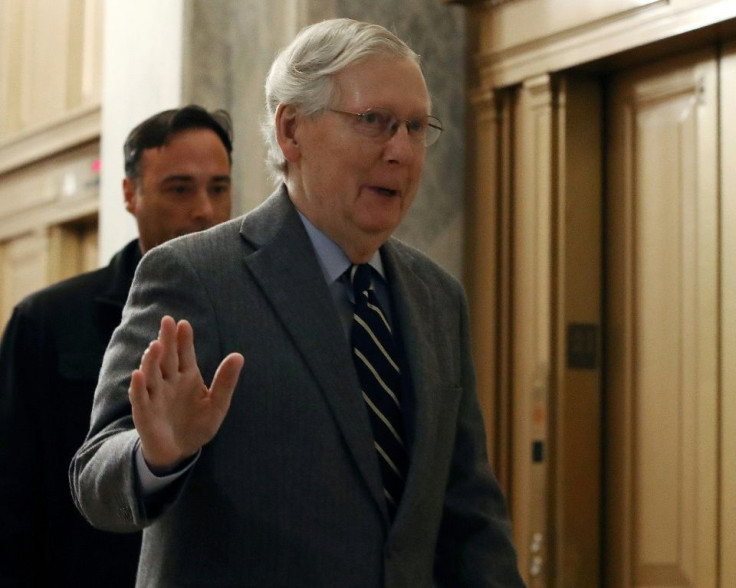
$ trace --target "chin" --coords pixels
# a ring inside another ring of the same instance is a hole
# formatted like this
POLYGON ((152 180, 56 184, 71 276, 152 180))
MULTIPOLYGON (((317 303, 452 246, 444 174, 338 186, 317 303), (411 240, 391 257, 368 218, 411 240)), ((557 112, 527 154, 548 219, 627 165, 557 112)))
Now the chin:
POLYGON ((363 227, 363 231, 370 241, 374 243, 377 249, 379 247, 389 239, 396 228, 396 225, 386 226, 375 226, 363 227))
POLYGON ((361 224, 364 230, 371 232, 383 232, 387 231, 391 232, 396 229, 403 219, 406 211, 402 208, 392 207, 388 209, 384 208, 365 211, 361 224))

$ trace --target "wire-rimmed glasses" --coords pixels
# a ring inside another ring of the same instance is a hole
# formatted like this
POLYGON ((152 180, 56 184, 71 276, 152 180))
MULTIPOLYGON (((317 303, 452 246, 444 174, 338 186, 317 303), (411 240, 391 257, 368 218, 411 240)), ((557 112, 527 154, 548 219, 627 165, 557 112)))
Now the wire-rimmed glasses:
POLYGON ((398 130, 401 123, 405 125, 410 139, 425 146, 430 146, 438 139, 442 132, 443 128, 441 121, 436 117, 430 115, 414 118, 409 120, 401 119, 388 109, 378 108, 371 108, 359 113, 350 112, 326 107, 328 111, 353 117, 353 125, 356 131, 368 137, 384 141, 388 141, 398 130))

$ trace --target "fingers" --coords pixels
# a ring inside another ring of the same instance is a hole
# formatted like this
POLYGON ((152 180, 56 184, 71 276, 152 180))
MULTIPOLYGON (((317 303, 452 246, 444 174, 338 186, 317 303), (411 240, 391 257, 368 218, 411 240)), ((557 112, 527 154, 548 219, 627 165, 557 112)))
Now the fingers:
POLYGON ((231 353, 221 362, 214 376, 210 390, 213 400, 219 404, 224 410, 228 407, 244 363, 244 358, 242 354, 238 353, 231 353))
POLYGON ((161 323, 158 340, 161 344, 162 350, 159 363, 163 378, 165 379, 175 374, 179 371, 179 363, 177 339, 177 327, 174 319, 170 316, 166 315, 161 319, 161 323))
MULTIPOLYGON (((167 315, 162 318, 158 339, 151 342, 143 355, 140 368, 131 380, 131 395, 143 394, 147 390, 149 394, 154 394, 168 382, 173 383, 177 374, 198 370, 192 325, 186 320, 180 320, 177 324, 171 316, 167 315)), ((209 391, 228 404, 239 377, 245 359, 240 353, 231 353, 221 363, 214 377, 209 391)), ((200 375, 199 380, 206 396, 207 392, 200 375)))
POLYGON ((131 378, 131 381, 129 389, 129 396, 131 403, 134 408, 146 406, 149 400, 147 388, 144 373, 139 369, 133 371, 131 378))
POLYGON ((149 344, 148 348, 144 351, 139 369, 140 374, 143 379, 143 385, 150 391, 155 390, 160 384, 162 380, 162 375, 160 367, 160 359, 162 348, 160 341, 154 340, 149 344))
POLYGON ((229 354, 221 363, 217 370, 213 379, 212 388, 225 389, 234 389, 236 385, 242 368, 244 364, 244 358, 242 354, 235 352, 229 354))
POLYGON ((185 371, 196 366, 196 355, 194 345, 194 338, 192 326, 187 320, 183 319, 176 326, 176 339, 177 343, 179 370, 185 371))
POLYGON ((151 342, 142 355, 139 369, 134 371, 132 376, 130 393, 137 398, 142 399, 145 392, 145 397, 148 398, 148 393, 155 393, 163 384, 164 379, 178 369, 178 358, 176 348, 175 324, 172 318, 165 315, 162 319, 158 339, 151 342))

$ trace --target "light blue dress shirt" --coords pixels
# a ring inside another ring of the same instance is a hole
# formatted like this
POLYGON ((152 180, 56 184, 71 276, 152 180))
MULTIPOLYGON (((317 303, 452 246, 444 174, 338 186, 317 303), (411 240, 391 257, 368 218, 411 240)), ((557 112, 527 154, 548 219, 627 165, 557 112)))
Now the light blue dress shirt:
MULTIPOLYGON (((353 317, 354 298, 352 288, 346 273, 352 264, 347 256, 338 245, 309 221, 304 215, 298 212, 315 250, 347 337, 349 341, 353 317)), ((368 263, 381 278, 377 280, 374 272, 372 283, 382 309, 387 319, 391 325, 391 315, 390 298, 380 251, 376 251, 368 263)))

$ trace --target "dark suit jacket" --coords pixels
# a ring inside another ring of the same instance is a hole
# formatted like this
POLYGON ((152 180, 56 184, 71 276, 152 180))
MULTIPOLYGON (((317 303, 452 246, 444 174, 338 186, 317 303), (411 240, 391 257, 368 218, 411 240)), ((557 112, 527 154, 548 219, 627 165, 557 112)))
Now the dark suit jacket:
POLYGON ((381 586, 520 586, 504 500, 488 466, 482 420, 474 388, 465 297, 459 284, 422 254, 393 240, 381 248, 412 385, 408 408, 411 423, 410 466, 406 488, 393 526, 389 523, 370 426, 347 341, 317 257, 293 205, 283 187, 253 213, 204 232, 169 242, 151 251, 140 264, 123 319, 108 348, 96 394, 90 436, 74 458, 69 474, 78 506, 93 524, 110 530, 144 530, 138 586, 376 587, 381 586), (245 365, 225 422, 184 478, 164 496, 142 506, 133 464, 136 441, 127 393, 130 375, 149 341, 155 338, 164 312, 193 324, 198 362, 207 383, 225 354, 237 350, 245 355, 245 365))
POLYGON ((87 587, 134 586, 141 534, 127 535, 104 533, 94 528, 77 512, 71 499, 67 475, 69 463, 88 432, 93 396, 105 348, 120 317, 140 254, 136 240, 117 253, 107 267, 53 285, 26 298, 15 308, 0 345, 0 586, 87 587))

